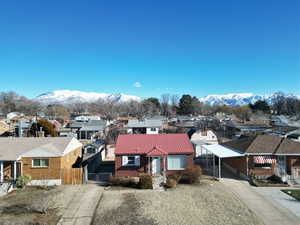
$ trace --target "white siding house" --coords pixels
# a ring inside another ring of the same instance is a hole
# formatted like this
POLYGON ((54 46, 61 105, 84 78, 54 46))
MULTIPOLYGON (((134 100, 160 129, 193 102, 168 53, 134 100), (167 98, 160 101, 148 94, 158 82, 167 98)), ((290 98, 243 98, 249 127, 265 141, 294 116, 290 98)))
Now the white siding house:
POLYGON ((191 142, 194 144, 196 152, 196 157, 200 156, 202 151, 201 152, 202 146, 203 145, 218 144, 218 139, 216 134, 211 130, 199 130, 194 133, 191 138, 191 142))

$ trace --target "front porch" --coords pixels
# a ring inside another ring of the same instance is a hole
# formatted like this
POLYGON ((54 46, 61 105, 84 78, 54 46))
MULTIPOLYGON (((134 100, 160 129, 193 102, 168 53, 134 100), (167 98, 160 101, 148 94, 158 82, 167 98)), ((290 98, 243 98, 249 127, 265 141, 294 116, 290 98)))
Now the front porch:
POLYGON ((13 181, 14 181, 20 176, 21 172, 21 165, 19 162, 15 161, 0 161, 0 183, 8 182, 13 181))
POLYGON ((154 176, 161 176, 166 177, 167 165, 167 159, 168 153, 162 150, 157 147, 154 147, 151 151, 146 154, 147 166, 147 173, 154 176))

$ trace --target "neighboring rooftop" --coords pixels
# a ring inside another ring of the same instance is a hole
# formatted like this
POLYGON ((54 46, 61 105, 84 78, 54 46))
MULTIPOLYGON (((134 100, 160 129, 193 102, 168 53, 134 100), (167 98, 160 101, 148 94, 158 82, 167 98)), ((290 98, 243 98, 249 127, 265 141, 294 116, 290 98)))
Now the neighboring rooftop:
POLYGON ((272 135, 264 134, 266 135, 261 135, 250 137, 248 137, 228 142, 222 143, 223 146, 236 150, 242 153, 255 155, 256 154, 299 154, 300 156, 300 143, 295 141, 290 140, 279 136, 277 135, 272 135))
POLYGON ((143 120, 129 120, 128 123, 127 127, 130 128, 138 128, 147 127, 152 128, 150 127, 157 128, 158 128, 162 126, 162 120, 152 120, 147 119, 143 120))
POLYGON ((289 154, 293 154, 291 155, 295 154, 300 155, 300 143, 292 140, 286 139, 284 139, 278 149, 276 153, 277 154, 285 154, 283 155, 289 154))
POLYGON ((149 152, 153 152, 153 150, 163 152, 169 154, 194 153, 193 147, 187 135, 185 134, 153 134, 149 135, 145 134, 128 134, 126 135, 119 135, 116 146, 115 154, 146 154, 149 152))

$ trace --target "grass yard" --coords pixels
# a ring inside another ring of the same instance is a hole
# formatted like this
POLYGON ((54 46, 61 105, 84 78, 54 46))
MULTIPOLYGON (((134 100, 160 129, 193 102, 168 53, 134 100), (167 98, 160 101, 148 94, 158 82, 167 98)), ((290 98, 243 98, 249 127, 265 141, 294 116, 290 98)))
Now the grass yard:
POLYGON ((283 192, 293 197, 299 201, 300 201, 300 189, 284 189, 286 190, 282 190, 283 192))
POLYGON ((16 190, 0 198, 0 225, 8 224, 29 225, 56 225, 64 209, 72 198, 74 193, 76 192, 76 188, 73 186, 60 186, 58 187, 47 188, 35 187, 27 187, 21 190, 16 190))
POLYGON ((220 225, 238 225, 242 224, 253 225, 260 225, 262 224, 252 212, 235 196, 230 192, 226 191, 226 189, 220 182, 204 179, 201 184, 195 185, 179 185, 176 189, 172 189, 167 191, 137 190, 136 191, 130 190, 116 191, 118 190, 109 190, 104 192, 102 199, 96 211, 93 225, 99 225, 103 224, 108 225, 199 225, 215 224, 220 225))

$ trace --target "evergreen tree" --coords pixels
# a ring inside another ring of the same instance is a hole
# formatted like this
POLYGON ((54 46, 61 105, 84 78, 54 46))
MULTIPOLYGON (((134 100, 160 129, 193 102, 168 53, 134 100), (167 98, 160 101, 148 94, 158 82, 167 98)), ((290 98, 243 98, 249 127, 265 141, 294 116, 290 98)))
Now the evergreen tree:
POLYGON ((30 130, 30 133, 34 136, 36 136, 37 132, 42 130, 43 131, 44 131, 45 136, 57 137, 58 135, 57 131, 56 131, 55 127, 52 123, 47 120, 39 120, 38 122, 33 124, 30 130))
POLYGON ((179 102, 178 113, 178 114, 183 115, 188 115, 193 113, 193 98, 189 95, 182 95, 182 96, 179 102))

